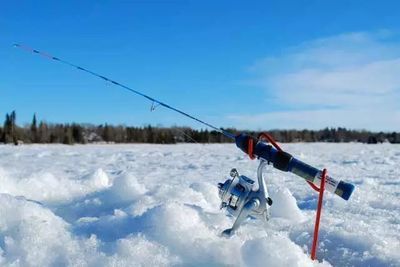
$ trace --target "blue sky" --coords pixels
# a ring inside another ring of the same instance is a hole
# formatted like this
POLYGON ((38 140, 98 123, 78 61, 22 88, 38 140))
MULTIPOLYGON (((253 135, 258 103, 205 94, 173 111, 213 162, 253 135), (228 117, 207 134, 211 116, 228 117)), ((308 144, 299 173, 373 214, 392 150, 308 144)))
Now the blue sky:
POLYGON ((396 1, 302 1, 51 1, 3 1, 0 5, 0 117, 15 108, 19 124, 30 122, 34 112, 42 119, 51 122, 123 123, 129 125, 141 125, 148 124, 202 126, 163 108, 150 112, 150 102, 81 72, 21 51, 12 47, 13 42, 25 44, 50 53, 109 77, 159 99, 218 126, 231 126, 248 129, 301 128, 319 129, 328 126, 387 131, 400 130, 400 22, 398 15, 400 4, 396 1))

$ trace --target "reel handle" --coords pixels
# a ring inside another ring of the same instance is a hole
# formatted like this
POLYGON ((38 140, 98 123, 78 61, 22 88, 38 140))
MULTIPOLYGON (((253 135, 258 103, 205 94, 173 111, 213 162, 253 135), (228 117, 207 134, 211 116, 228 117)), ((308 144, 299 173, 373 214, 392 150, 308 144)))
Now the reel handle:
MULTIPOLYGON (((253 154, 267 161, 272 163, 274 167, 282 171, 291 172, 320 187, 322 171, 297 159, 287 152, 277 150, 272 146, 260 141, 253 137, 246 134, 241 134, 235 137, 236 146, 246 153, 249 151, 249 139, 253 139, 253 146, 252 148, 253 154)), ((349 199, 355 187, 353 184, 345 182, 341 180, 337 180, 330 176, 326 176, 325 189, 339 196, 345 200, 349 199)))

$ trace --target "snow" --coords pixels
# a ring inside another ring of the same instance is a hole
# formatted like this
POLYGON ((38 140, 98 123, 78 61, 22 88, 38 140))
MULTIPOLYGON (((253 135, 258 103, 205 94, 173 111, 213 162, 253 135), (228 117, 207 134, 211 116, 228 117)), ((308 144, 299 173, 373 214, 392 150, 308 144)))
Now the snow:
POLYGON ((241 174, 256 178, 257 161, 251 161, 233 145, 78 145, 74 146, 54 145, 0 146, 0 266, 239 266, 400 266, 400 172, 398 168, 400 161, 400 146, 387 144, 373 145, 353 144, 282 144, 288 152, 319 168, 327 167, 330 176, 354 183, 357 187, 350 200, 346 201, 329 193, 325 194, 319 241, 318 262, 310 261, 310 250, 318 196, 300 177, 270 168, 266 176, 270 195, 274 202, 271 208, 271 219, 266 223, 251 219, 240 227, 236 235, 230 238, 221 237, 219 233, 232 225, 233 219, 220 210, 216 184, 226 179, 231 168, 236 167, 241 174))

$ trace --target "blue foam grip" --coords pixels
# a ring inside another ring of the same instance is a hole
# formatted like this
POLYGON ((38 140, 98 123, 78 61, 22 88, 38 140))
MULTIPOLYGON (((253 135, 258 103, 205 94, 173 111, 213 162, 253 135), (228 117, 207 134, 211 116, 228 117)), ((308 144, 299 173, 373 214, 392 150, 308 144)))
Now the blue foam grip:
MULTIPOLYGON (((237 147, 246 153, 248 153, 248 143, 249 138, 252 138, 255 145, 253 150, 253 154, 269 162, 273 163, 273 166, 283 171, 287 172, 291 172, 303 178, 308 181, 313 182, 315 177, 322 171, 301 161, 286 153, 284 157, 279 153, 282 153, 270 145, 263 142, 259 142, 254 138, 246 134, 239 134, 235 139, 237 147), (281 162, 283 158, 286 162, 281 162)), ((344 199, 348 200, 355 188, 352 184, 340 181, 334 193, 344 199)), ((335 178, 329 177, 333 180, 335 178)))

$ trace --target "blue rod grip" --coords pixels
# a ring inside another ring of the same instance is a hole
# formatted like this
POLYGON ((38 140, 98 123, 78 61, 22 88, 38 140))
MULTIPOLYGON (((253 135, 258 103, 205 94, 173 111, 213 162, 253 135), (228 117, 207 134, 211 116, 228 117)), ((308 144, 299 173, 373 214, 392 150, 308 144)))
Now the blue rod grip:
MULTIPOLYGON (((290 154, 283 151, 279 151, 270 145, 263 142, 260 142, 256 139, 246 134, 239 134, 235 139, 237 147, 246 153, 248 153, 249 138, 253 138, 253 154, 273 164, 274 167, 282 171, 291 172, 319 186, 320 186, 322 171, 295 158, 290 154)), ((326 176, 326 180, 325 189, 337 195, 346 200, 348 200, 354 190, 354 185, 340 180, 339 181, 329 176, 326 176)))

